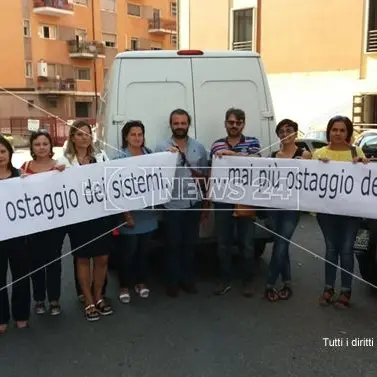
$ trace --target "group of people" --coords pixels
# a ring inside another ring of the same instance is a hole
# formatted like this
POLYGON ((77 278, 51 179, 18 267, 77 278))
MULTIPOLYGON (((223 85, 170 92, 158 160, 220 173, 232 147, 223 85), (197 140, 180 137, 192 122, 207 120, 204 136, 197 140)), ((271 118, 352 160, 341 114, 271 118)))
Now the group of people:
MULTIPOLYGON (((218 280, 213 293, 221 296, 229 292, 233 280, 232 261, 232 250, 236 226, 237 244, 243 258, 243 295, 250 298, 253 294, 255 217, 252 211, 244 211, 240 205, 216 203, 200 199, 202 186, 197 183, 195 193, 189 182, 190 177, 196 183, 209 176, 212 159, 224 156, 247 156, 260 157, 261 144, 257 138, 243 134, 246 119, 244 110, 232 108, 226 112, 224 121, 227 135, 213 143, 209 158, 205 148, 199 141, 187 136, 192 119, 184 109, 176 109, 170 115, 169 122, 172 135, 153 151, 145 145, 145 128, 141 121, 128 121, 122 129, 122 147, 117 159, 157 152, 168 151, 178 154, 178 162, 171 201, 166 204, 163 212, 166 292, 169 297, 177 297, 181 291, 191 294, 197 293, 194 263, 195 248, 198 242, 201 221, 205 221, 211 207, 214 211, 219 267, 218 280)), ((71 246, 77 295, 82 302, 86 319, 91 322, 113 313, 113 308, 105 295, 109 252, 108 239, 114 226, 114 218, 110 216, 0 242, 0 334, 6 333, 12 315, 17 328, 28 328, 31 306, 30 281, 36 314, 60 315, 61 275, 61 251, 64 238, 68 234, 71 246), (12 298, 9 306, 7 282, 8 265, 12 274, 12 298)), ((94 149, 91 128, 88 123, 78 120, 71 126, 64 156, 54 159, 52 138, 46 130, 31 133, 30 146, 32 160, 24 163, 20 170, 12 166, 13 149, 7 140, 0 136, 0 180, 19 177, 27 180, 27 175, 70 168, 76 169, 83 165, 107 161, 107 155, 94 149)), ((150 295, 148 264, 149 241, 159 225, 156 211, 146 209, 122 214, 121 222, 117 216, 115 225, 119 230, 122 244, 117 265, 119 281, 118 299, 125 304, 131 303, 132 292, 145 299, 150 295)), ((325 240, 326 249, 325 285, 319 301, 323 305, 335 304, 344 308, 350 305, 354 260, 352 248, 359 224, 357 218, 327 214, 317 214, 317 219, 325 240), (335 298, 336 266, 339 258, 342 269, 340 294, 335 298)), ((350 145, 353 129, 352 121, 345 117, 337 116, 328 121, 327 132, 328 145, 311 153, 296 146, 298 124, 286 118, 276 125, 276 133, 280 140, 280 149, 272 154, 270 158, 317 159, 327 163, 332 160, 368 163, 361 149, 350 145)), ((267 211, 270 226, 274 236, 273 248, 266 281, 265 298, 270 301, 287 300, 292 294, 289 244, 300 218, 299 211, 277 210, 267 211), (279 276, 283 285, 276 289, 279 276)))

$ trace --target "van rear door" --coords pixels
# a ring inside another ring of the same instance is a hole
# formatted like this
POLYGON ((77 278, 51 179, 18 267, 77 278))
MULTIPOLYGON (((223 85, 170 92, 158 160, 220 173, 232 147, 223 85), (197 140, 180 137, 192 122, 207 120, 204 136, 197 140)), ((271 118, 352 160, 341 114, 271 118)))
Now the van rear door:
MULTIPOLYGON (((173 109, 182 108, 192 114, 194 107, 190 58, 175 57, 177 58, 149 56, 143 57, 138 56, 121 58, 121 64, 119 81, 117 111, 118 117, 126 120, 141 120, 146 128, 146 145, 154 150, 156 144, 171 136, 169 124, 169 115, 173 109)), ((195 137, 195 126, 190 127, 190 136, 195 137)), ((118 136, 123 125, 119 125, 118 136)))
POLYGON ((268 120, 264 119, 262 113, 268 109, 263 79, 263 72, 259 63, 259 58, 253 56, 215 57, 192 57, 192 63, 194 87, 194 98, 197 139, 203 143, 208 150, 216 139, 226 136, 226 132, 224 128, 224 119, 225 113, 229 108, 234 107, 244 110, 246 114, 246 124, 244 132, 245 135, 258 137, 263 148, 268 146, 270 142, 268 120))

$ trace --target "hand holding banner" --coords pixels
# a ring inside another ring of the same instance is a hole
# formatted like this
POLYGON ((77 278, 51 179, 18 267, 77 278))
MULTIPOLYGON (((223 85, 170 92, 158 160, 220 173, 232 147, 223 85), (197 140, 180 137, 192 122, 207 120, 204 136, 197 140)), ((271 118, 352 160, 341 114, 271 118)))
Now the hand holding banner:
POLYGON ((55 171, 36 174, 23 178, 16 178, 0 181, 0 241, 16 237, 111 215, 127 211, 142 209, 149 206, 163 204, 169 201, 169 195, 171 188, 169 184, 174 176, 177 156, 169 152, 163 152, 93 164, 69 168, 62 172, 55 171))
POLYGON ((320 161, 296 159, 279 159, 244 157, 235 157, 231 156, 213 160, 210 194, 212 200, 216 202, 234 203, 264 207, 335 214, 377 219, 376 203, 377 193, 377 164, 354 164, 350 162, 343 162, 331 161, 326 164, 320 161))

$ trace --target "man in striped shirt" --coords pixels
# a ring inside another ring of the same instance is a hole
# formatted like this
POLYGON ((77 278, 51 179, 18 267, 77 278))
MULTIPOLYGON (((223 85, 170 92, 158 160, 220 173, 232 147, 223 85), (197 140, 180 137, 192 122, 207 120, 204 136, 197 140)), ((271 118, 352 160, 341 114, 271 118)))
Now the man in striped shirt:
MULTIPOLYGON (((254 237, 255 229, 254 220, 250 217, 243 217, 235 218, 233 215, 234 209, 234 205, 225 203, 218 203, 214 202, 215 214, 215 222, 218 245, 218 256, 220 268, 219 275, 220 280, 213 292, 217 295, 222 295, 227 293, 231 289, 232 271, 232 252, 234 232, 234 227, 237 226, 237 230, 238 244, 243 257, 243 294, 246 298, 252 296, 251 282, 253 278, 254 246, 254 237)), ((228 136, 220 139, 214 142, 211 148, 211 159, 223 156, 248 156, 253 155, 260 157, 260 141, 256 138, 243 135, 243 130, 245 126, 245 112, 240 109, 231 108, 226 112, 225 119, 225 126, 228 136)))

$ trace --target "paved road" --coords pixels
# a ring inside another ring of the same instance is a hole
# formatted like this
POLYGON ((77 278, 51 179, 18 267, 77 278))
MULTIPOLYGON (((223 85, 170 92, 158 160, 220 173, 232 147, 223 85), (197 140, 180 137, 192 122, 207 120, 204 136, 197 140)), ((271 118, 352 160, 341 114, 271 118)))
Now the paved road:
MULTIPOLYGON (((338 311, 333 308, 318 308, 317 298, 322 286, 323 262, 295 246, 292 253, 295 294, 289 302, 269 303, 262 299, 263 281, 270 249, 265 254, 258 267, 257 294, 254 298, 244 299, 236 288, 224 297, 214 297, 211 293, 213 287, 211 271, 203 267, 199 286, 201 292, 195 297, 185 295, 177 299, 170 299, 164 295, 162 285, 156 281, 149 301, 136 300, 128 306, 123 306, 116 301, 115 283, 112 279, 109 291, 114 300, 115 314, 96 323, 90 324, 85 321, 75 298, 72 278, 71 257, 67 257, 64 263, 64 294, 62 302, 64 313, 58 318, 33 316, 30 329, 23 331, 11 330, 0 341, 0 377, 43 377, 47 376, 62 377, 158 377, 271 377, 308 376, 376 377, 377 373, 377 315, 377 296, 364 284, 357 281, 354 288, 354 308, 344 311, 338 311), (374 338, 374 347, 351 347, 325 348, 323 337, 362 338, 374 338)), ((305 215, 293 240, 312 251, 323 255, 323 241, 313 217, 305 215)))

